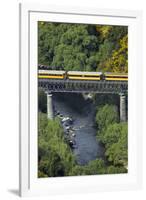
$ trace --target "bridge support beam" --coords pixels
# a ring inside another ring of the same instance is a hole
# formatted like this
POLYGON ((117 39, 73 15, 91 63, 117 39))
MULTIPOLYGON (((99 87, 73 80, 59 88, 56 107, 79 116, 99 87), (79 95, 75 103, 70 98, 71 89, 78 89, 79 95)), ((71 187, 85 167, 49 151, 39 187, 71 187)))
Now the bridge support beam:
POLYGON ((122 122, 126 122, 126 96, 122 93, 120 93, 120 121, 122 122))
POLYGON ((53 103, 52 94, 47 92, 46 95, 47 93, 47 115, 48 119, 53 119, 54 117, 53 103))

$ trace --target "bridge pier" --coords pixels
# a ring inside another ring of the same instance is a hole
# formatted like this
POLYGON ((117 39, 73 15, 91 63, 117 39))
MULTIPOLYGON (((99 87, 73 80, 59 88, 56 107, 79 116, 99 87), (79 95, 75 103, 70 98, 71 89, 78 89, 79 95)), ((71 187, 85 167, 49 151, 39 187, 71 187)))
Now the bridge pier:
POLYGON ((53 103, 52 94, 48 92, 46 92, 47 96, 47 115, 48 119, 53 119, 54 117, 53 103))
POLYGON ((126 96, 122 93, 118 94, 120 95, 120 121, 122 122, 126 122, 126 96))

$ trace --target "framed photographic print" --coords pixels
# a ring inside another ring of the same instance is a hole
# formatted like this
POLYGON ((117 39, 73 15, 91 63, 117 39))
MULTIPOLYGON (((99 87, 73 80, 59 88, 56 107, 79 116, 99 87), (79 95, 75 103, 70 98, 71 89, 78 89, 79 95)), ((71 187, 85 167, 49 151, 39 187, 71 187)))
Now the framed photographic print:
POLYGON ((141 85, 142 70, 141 55, 141 11, 104 10, 85 8, 76 8, 36 4, 20 4, 19 8, 20 12, 20 101, 20 196, 26 196, 41 195, 88 192, 137 189, 141 187, 142 178, 141 159, 142 122, 141 115, 142 109, 141 98, 142 94, 141 85))

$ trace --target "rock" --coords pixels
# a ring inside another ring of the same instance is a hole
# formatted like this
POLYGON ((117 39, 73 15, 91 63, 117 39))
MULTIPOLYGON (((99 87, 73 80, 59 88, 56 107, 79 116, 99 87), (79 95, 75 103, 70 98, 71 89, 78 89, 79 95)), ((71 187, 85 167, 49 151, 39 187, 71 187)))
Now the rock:
POLYGON ((69 120, 71 118, 67 117, 64 117, 62 120, 62 122, 65 122, 69 120))
POLYGON ((66 126, 66 130, 69 130, 70 128, 70 126, 66 126))
POLYGON ((72 137, 75 137, 77 135, 74 133, 72 133, 72 137))

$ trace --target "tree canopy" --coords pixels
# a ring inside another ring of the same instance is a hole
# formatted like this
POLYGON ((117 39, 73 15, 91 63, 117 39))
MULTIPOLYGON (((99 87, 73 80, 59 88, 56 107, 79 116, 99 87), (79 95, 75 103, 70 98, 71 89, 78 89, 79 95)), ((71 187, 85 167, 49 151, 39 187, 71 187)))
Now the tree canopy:
POLYGON ((117 111, 117 107, 115 105, 111 105, 105 104, 107 105, 101 106, 98 110, 98 111, 96 115, 96 122, 98 126, 98 130, 100 131, 104 129, 105 130, 108 126, 109 125, 119 121, 119 116, 117 111))
POLYGON ((120 26, 98 25, 75 24, 63 23, 56 23, 42 22, 38 22, 38 62, 41 64, 51 66, 55 69, 73 70, 86 71, 102 71, 127 72, 128 70, 127 52, 128 48, 128 38, 127 36, 128 30, 126 26, 120 26))
POLYGON ((75 162, 75 160, 70 148, 69 147, 64 138, 64 132, 62 127, 59 121, 59 119, 52 120, 48 120, 46 114, 39 113, 39 118, 38 116, 39 121, 38 132, 38 167, 39 171, 38 172, 38 176, 42 177, 51 176, 49 177, 63 176, 68 175, 69 172, 72 168, 75 162))
POLYGON ((122 172, 126 171, 126 169, 128 162, 128 129, 127 122, 123 123, 119 123, 118 112, 118 110, 112 105, 105 105, 100 107, 97 111, 96 118, 96 122, 98 126, 97 137, 104 145, 105 147, 105 155, 110 164, 112 163, 113 164, 109 167, 107 169, 108 172, 115 170, 115 171, 120 170, 122 172), (120 169, 116 167, 120 166, 120 169))

